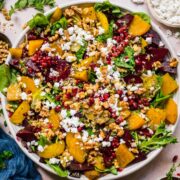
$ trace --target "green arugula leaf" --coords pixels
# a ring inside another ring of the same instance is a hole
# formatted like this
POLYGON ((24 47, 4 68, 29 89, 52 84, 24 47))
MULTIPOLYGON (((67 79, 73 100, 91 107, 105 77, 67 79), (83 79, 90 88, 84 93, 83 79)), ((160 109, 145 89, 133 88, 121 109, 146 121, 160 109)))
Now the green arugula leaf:
POLYGON ((115 175, 116 175, 118 174, 117 170, 113 165, 112 167, 104 169, 105 170, 98 169, 100 168, 95 167, 95 170, 102 173, 111 173, 115 175))
POLYGON ((46 161, 46 162, 50 167, 51 168, 61 177, 67 177, 68 175, 68 171, 67 170, 63 170, 59 165, 55 164, 50 164, 49 161, 46 161))
POLYGON ((32 29, 36 27, 38 27, 47 26, 49 23, 48 19, 47 18, 47 17, 40 13, 37 13, 28 23, 29 27, 32 29))
POLYGON ((86 129, 89 135, 90 136, 94 134, 93 131, 93 129, 89 127, 86 129))
POLYGON ((123 54, 115 59, 115 64, 117 67, 121 67, 129 69, 132 71, 134 70, 135 63, 134 56, 134 50, 129 46, 127 46, 124 51, 124 54, 123 54), (127 62, 125 61, 127 58, 128 60, 127 62))
POLYGON ((89 71, 88 76, 88 81, 94 84, 96 79, 97 79, 97 77, 94 71, 90 70, 92 71, 89 71))
POLYGON ((80 47, 80 48, 76 53, 76 57, 78 61, 83 59, 84 54, 87 48, 88 43, 85 41, 84 40, 84 45, 80 47))
POLYGON ((13 157, 13 153, 10 151, 6 150, 1 153, 0 154, 0 170, 5 168, 6 166, 4 161, 12 158, 13 157))
POLYGON ((158 149, 165 146, 169 144, 172 144, 177 143, 177 138, 176 138, 172 136, 172 132, 167 130, 165 126, 165 123, 164 122, 160 124, 158 128, 157 128, 155 133, 151 138, 147 140, 147 139, 141 142, 139 145, 140 150, 146 153, 147 153, 156 149, 158 149))
POLYGON ((105 12, 109 14, 116 15, 114 16, 120 17, 122 15, 121 10, 120 8, 114 5, 112 5, 109 1, 105 1, 101 3, 96 3, 94 6, 95 10, 98 11, 105 12))
POLYGON ((112 38, 113 34, 113 29, 114 21, 112 20, 109 25, 109 29, 108 33, 103 33, 105 34, 99 35, 97 36, 96 39, 98 42, 106 42, 108 38, 112 38))
POLYGON ((25 8, 28 4, 28 0, 18 0, 15 4, 15 6, 14 4, 15 9, 19 9, 20 10, 25 8))
POLYGON ((3 92, 3 89, 8 87, 11 81, 11 74, 9 66, 5 64, 1 64, 3 65, 0 65, 0 92, 3 92))
POLYGON ((60 20, 54 23, 53 24, 51 27, 51 35, 54 35, 57 30, 61 28, 65 29, 66 27, 67 29, 68 22, 67 24, 67 19, 64 17, 63 16, 60 20))
POLYGON ((133 14, 133 15, 137 15, 141 17, 144 21, 150 24, 151 23, 151 19, 150 16, 143 12, 136 12, 134 13, 133 14))
POLYGON ((4 0, 0 0, 0 10, 2 10, 4 6, 4 2, 6 2, 4 0))
POLYGON ((49 142, 46 137, 45 137, 41 135, 38 141, 38 145, 40 145, 44 147, 45 145, 49 144, 49 142))

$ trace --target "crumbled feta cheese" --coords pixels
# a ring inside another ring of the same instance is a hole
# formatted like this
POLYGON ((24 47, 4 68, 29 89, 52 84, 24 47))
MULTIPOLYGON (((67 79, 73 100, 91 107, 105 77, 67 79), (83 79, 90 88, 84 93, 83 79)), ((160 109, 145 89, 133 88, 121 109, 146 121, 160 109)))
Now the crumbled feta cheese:
POLYGON ((40 79, 36 79, 34 80, 35 86, 37 86, 38 87, 40 83, 40 79))
MULTIPOLYGON (((178 0, 151 0, 151 2, 155 12, 156 12, 159 17, 160 18, 167 21, 172 24, 180 24, 180 8, 179 10, 180 5, 180 1, 178 0)), ((168 33, 171 37, 172 33, 172 32, 168 31, 168 33)))
POLYGON ((152 44, 152 37, 147 37, 146 40, 148 44, 152 44))
POLYGON ((76 61, 77 57, 76 59, 76 56, 67 56, 66 59, 67 62, 72 62, 76 61))
POLYGON ((27 94, 24 92, 23 91, 20 95, 22 100, 27 100, 27 94))
POLYGON ((102 141, 102 147, 110 147, 111 146, 111 142, 106 141, 102 141))
POLYGON ((50 164, 57 164, 61 161, 59 159, 55 158, 50 158, 49 161, 50 164))
POLYGON ((59 31, 58 31, 61 36, 64 35, 64 31, 63 28, 60 28, 59 31))
POLYGON ((163 47, 164 45, 164 44, 161 40, 159 43, 159 47, 163 47))
POLYGON ((58 88, 60 84, 59 82, 55 82, 54 85, 55 88, 58 88))
POLYGON ((174 35, 175 38, 179 38, 180 36, 180 32, 176 32, 174 35))
POLYGON ((166 30, 167 37, 168 36, 172 36, 173 34, 171 30, 166 30))
POLYGON ((49 43, 46 43, 41 46, 41 50, 44 51, 48 48, 50 47, 49 43))
POLYGON ((37 148, 39 152, 43 152, 44 150, 43 146, 39 145, 38 146, 37 148))
POLYGON ((74 33, 74 27, 71 27, 67 29, 70 36, 71 35, 74 33))
POLYGON ((61 113, 62 118, 66 118, 67 116, 67 112, 66 111, 68 110, 63 109, 62 108, 61 113))
POLYGON ((103 29, 100 25, 98 28, 98 31, 99 35, 103 34, 105 32, 104 27, 103 29))

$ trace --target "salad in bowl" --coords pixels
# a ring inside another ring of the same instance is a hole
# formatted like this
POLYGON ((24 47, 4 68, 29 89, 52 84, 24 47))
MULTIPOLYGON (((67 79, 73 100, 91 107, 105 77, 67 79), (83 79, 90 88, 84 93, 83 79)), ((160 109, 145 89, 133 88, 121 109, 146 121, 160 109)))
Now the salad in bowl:
POLYGON ((54 11, 46 16, 42 14, 35 15, 33 19, 28 22, 29 27, 22 41, 15 47, 10 49, 11 57, 9 61, 9 66, 5 65, 3 71, 6 75, 3 92, 7 100, 6 109, 11 123, 22 128, 16 134, 18 140, 31 153, 36 154, 40 162, 48 165, 59 175, 63 177, 69 176, 79 178, 83 175, 90 179, 96 179, 111 173, 119 177, 124 169, 146 159, 151 152, 168 144, 177 142, 168 127, 176 123, 178 112, 176 103, 172 96, 178 90, 178 85, 175 79, 177 74, 177 59, 172 57, 169 50, 162 41, 158 33, 152 28, 149 16, 141 12, 132 13, 106 1, 101 3, 72 5, 64 8, 57 7, 54 11))

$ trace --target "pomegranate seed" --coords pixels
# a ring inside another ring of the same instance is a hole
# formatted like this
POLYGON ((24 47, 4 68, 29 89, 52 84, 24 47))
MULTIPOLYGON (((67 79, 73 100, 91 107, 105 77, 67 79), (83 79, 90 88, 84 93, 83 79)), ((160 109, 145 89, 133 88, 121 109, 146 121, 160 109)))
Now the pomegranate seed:
POLYGON ((72 97, 70 93, 66 93, 66 95, 67 99, 71 99, 71 97, 72 97))
POLYGON ((58 95, 55 97, 56 101, 60 101, 61 96, 59 95, 58 95))
POLYGON ((56 106, 55 109, 56 112, 60 112, 61 108, 60 106, 56 106))
POLYGON ((123 120, 122 116, 120 116, 114 121, 118 124, 120 124, 124 119, 123 120))
POLYGON ((117 170, 118 172, 122 172, 124 170, 122 168, 118 168, 117 170))
POLYGON ((106 102, 110 96, 109 93, 105 93, 104 95, 103 93, 103 97, 106 102))
POLYGON ((94 103, 94 98, 92 97, 89 98, 89 104, 88 102, 89 106, 92 106, 94 103))
POLYGON ((177 176, 180 176, 180 173, 177 173, 177 176))
POLYGON ((172 160, 173 164, 174 163, 177 161, 178 157, 178 155, 175 155, 172 160))
POLYGON ((77 128, 80 133, 83 129, 83 127, 79 127, 77 128))
POLYGON ((119 94, 121 96, 123 93, 123 91, 121 90, 117 90, 117 94, 119 94))
POLYGON ((116 112, 114 112, 111 114, 112 118, 117 118, 116 112))

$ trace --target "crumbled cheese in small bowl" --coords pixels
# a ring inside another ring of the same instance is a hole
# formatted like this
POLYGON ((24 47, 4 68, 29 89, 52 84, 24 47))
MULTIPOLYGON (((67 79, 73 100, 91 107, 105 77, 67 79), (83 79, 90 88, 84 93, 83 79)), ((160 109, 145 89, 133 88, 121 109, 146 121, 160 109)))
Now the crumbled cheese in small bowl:
POLYGON ((179 10, 180 5, 180 1, 178 0, 147 0, 147 4, 150 11, 152 15, 153 15, 155 19, 164 24, 170 27, 180 27, 180 8, 179 10))

